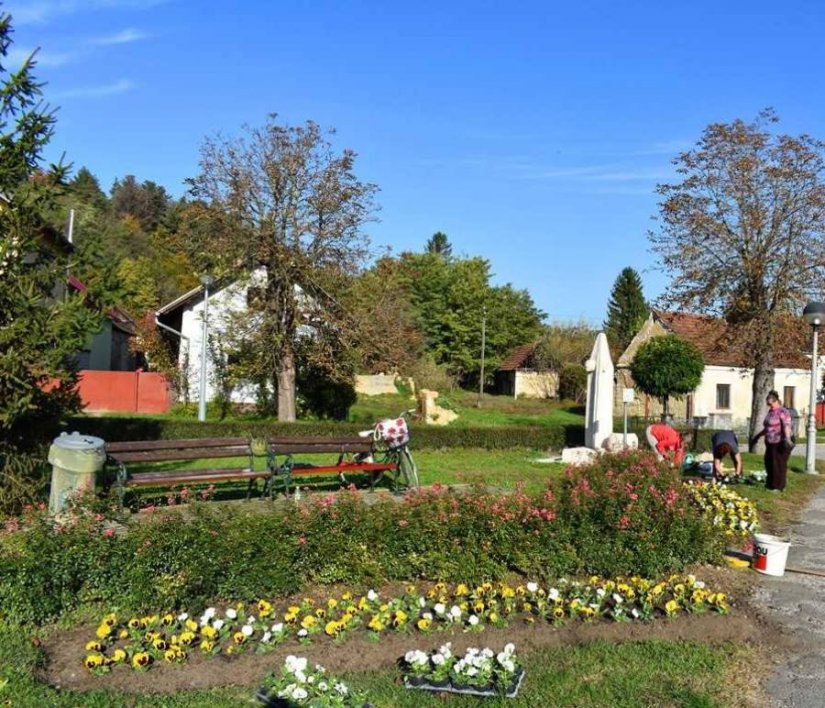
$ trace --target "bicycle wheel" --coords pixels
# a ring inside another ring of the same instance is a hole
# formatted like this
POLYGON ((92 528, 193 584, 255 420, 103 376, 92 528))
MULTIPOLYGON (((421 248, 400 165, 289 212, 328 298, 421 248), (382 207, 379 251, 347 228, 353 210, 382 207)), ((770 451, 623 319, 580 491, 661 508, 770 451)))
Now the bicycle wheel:
POLYGON ((406 488, 419 490, 420 486, 418 475, 417 468, 410 452, 407 447, 403 447, 398 453, 399 477, 406 488))

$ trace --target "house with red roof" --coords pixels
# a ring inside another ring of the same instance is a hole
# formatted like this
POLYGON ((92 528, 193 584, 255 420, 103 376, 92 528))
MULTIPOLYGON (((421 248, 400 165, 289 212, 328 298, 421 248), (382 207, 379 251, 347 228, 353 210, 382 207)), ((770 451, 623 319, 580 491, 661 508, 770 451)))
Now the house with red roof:
MULTIPOLYGON (((617 416, 622 415, 622 388, 634 388, 630 366, 638 348, 652 337, 672 334, 694 344, 702 354, 705 362, 705 370, 700 384, 695 391, 680 400, 671 401, 670 407, 675 419, 697 424, 701 427, 743 429, 747 427, 751 413, 753 370, 750 366, 749 354, 753 332, 747 327, 731 325, 722 319, 704 315, 654 310, 617 361, 614 411, 617 416)), ((787 408, 795 410, 803 422, 810 409, 810 327, 800 318, 789 318, 780 323, 776 338, 774 387, 787 408)), ((660 402, 637 391, 636 400, 628 409, 629 415, 656 419, 662 412, 660 402)), ((804 434, 804 423, 798 426, 797 434, 804 434)))
POLYGON ((536 356, 536 351, 540 342, 532 342, 515 348, 502 362, 495 373, 495 389, 498 394, 517 397, 538 398, 555 398, 558 394, 559 377, 557 372, 540 365, 536 356))

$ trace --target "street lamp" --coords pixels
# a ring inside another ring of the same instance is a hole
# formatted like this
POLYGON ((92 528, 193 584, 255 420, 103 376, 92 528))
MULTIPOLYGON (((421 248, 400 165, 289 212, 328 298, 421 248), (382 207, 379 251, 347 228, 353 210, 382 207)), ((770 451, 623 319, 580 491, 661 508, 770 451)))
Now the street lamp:
POLYGON ((818 367, 818 330, 825 320, 825 302, 810 302, 804 307, 803 317, 812 328, 812 357, 810 391, 810 398, 806 447, 806 473, 817 474, 815 466, 816 454, 816 437, 817 433, 816 420, 818 367))
POLYGON ((209 289, 214 282, 212 276, 205 274, 200 277, 200 281, 204 289, 204 305, 202 323, 201 357, 200 374, 200 383, 199 398, 198 421, 206 421, 207 370, 208 328, 208 311, 209 289))

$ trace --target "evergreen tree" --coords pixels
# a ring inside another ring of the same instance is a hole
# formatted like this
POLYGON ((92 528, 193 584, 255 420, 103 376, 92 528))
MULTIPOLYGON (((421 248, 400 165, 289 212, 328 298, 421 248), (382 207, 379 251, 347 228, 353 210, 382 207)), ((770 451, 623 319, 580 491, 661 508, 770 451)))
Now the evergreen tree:
POLYGON ((100 317, 77 296, 67 291, 65 283, 71 252, 60 233, 49 226, 46 220, 61 189, 66 169, 55 165, 47 171, 40 170, 41 153, 53 132, 55 116, 40 100, 42 86, 33 78, 34 60, 31 56, 15 73, 5 70, 12 32, 10 15, 0 17, 0 146, 0 294, 0 509, 8 510, 37 493, 36 474, 42 463, 37 457, 38 445, 54 433, 53 423, 80 408, 75 388, 76 374, 71 358, 100 326, 100 317))
POLYGON ((449 241, 447 235, 442 232, 438 231, 427 241, 425 249, 426 253, 437 254, 448 260, 452 255, 452 246, 449 241))
POLYGON ((604 324, 604 328, 615 353, 619 354, 625 350, 648 316, 649 310, 643 294, 641 278, 636 270, 631 267, 625 267, 616 279, 612 288, 608 308, 607 319, 604 324))

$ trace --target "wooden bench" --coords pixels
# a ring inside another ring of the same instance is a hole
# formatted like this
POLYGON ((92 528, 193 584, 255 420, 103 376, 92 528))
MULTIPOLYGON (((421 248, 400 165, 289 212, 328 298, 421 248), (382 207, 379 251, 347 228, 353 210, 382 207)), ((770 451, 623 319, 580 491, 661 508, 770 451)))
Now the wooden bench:
POLYGON ((398 473, 398 462, 390 458, 374 461, 372 457, 375 453, 373 439, 354 436, 345 437, 272 437, 268 439, 270 467, 273 474, 271 484, 281 483, 287 496, 294 477, 303 476, 338 475, 342 482, 346 481, 344 476, 348 473, 367 473, 370 477, 370 489, 374 490, 375 483, 384 472, 398 473), (314 464, 295 462, 295 456, 305 454, 338 454, 337 462, 333 464, 314 464))
POLYGON ((264 493, 272 497, 272 470, 268 462, 268 451, 266 441, 255 442, 245 438, 206 438, 198 439, 116 442, 106 443, 107 463, 117 468, 116 488, 121 506, 127 488, 173 487, 179 485, 208 484, 230 481, 248 481, 247 499, 251 495, 252 487, 258 479, 265 479, 264 493), (216 465, 201 469, 176 469, 173 464, 171 469, 152 469, 134 471, 134 467, 199 460, 217 460, 243 457, 246 464, 229 466, 216 465), (265 458, 261 464, 256 466, 255 462, 257 457, 265 458))

